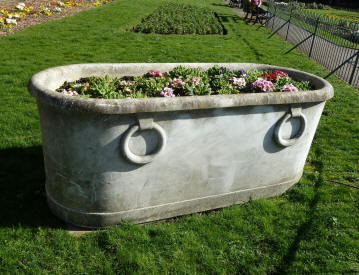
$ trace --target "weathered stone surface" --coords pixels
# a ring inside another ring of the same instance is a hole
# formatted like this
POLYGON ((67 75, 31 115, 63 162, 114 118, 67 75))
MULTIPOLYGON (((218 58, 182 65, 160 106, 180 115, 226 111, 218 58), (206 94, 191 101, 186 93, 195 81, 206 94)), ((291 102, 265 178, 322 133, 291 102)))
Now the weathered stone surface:
POLYGON ((124 220, 140 223, 222 207, 256 198, 268 197, 281 194, 300 179, 308 152, 326 100, 333 96, 332 86, 326 81, 315 76, 294 70, 264 65, 227 63, 217 64, 235 69, 281 69, 297 79, 312 81, 316 87, 315 91, 292 93, 254 94, 190 97, 113 100, 85 99, 64 96, 53 91, 66 80, 71 81, 90 75, 140 75, 151 69, 166 71, 178 65, 207 68, 215 64, 86 64, 52 68, 34 75, 29 83, 29 92, 37 98, 41 124, 46 175, 46 189, 50 207, 57 216, 72 224, 88 227, 102 227, 116 224, 124 220), (278 140, 291 141, 286 145, 279 145, 278 140), (139 158, 131 159, 126 152, 131 152, 139 158), (277 130, 283 117, 281 129, 277 130), (128 146, 124 151, 124 140, 128 146), (138 160, 146 160, 141 165, 138 160), (278 133, 283 136, 276 139, 278 133))

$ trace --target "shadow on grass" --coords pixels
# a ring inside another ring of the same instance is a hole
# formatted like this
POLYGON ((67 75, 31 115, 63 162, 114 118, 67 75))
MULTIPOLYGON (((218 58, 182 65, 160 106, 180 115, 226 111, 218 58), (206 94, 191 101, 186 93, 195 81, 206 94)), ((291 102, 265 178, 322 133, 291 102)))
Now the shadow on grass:
POLYGON ((218 15, 218 19, 222 22, 232 22, 237 23, 242 20, 239 16, 235 15, 231 16, 233 15, 218 15))
POLYGON ((211 5, 216 6, 223 6, 228 7, 228 5, 226 4, 220 4, 214 3, 211 5))
POLYGON ((41 146, 36 146, 27 148, 12 148, 0 150, 0 206, 1 212, 0 227, 12 227, 21 226, 25 228, 30 227, 36 228, 40 226, 50 228, 64 228, 65 224, 52 215, 47 205, 45 191, 45 176, 42 150, 41 146))
POLYGON ((316 167, 316 169, 319 173, 319 177, 312 179, 314 183, 314 192, 315 194, 313 198, 310 202, 306 220, 302 223, 298 230, 296 235, 287 252, 283 257, 280 266, 277 267, 276 271, 270 274, 288 274, 291 267, 294 261, 301 242, 307 238, 309 232, 313 229, 315 216, 315 213, 317 209, 317 205, 319 200, 319 189, 323 183, 322 173, 323 169, 323 162, 317 161, 313 163, 316 167))

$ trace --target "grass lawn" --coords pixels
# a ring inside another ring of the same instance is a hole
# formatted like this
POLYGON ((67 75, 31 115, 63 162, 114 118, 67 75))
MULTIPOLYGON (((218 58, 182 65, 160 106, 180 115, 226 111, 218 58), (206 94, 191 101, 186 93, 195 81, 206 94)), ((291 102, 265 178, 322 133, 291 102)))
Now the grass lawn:
POLYGON ((181 2, 210 7, 216 11, 228 33, 227 35, 187 36, 133 33, 129 30, 166 0, 121 0, 100 8, 89 10, 62 20, 32 27, 10 36, 0 38, 1 59, 0 74, 0 164, 0 274, 129 274, 133 273, 148 274, 186 273, 221 274, 266 274, 299 273, 328 274, 359 273, 359 190, 326 181, 330 179, 359 187, 359 93, 335 77, 329 79, 335 89, 335 96, 326 106, 300 182, 282 196, 276 198, 259 200, 207 213, 197 214, 142 226, 125 224, 103 231, 76 237, 69 235, 61 222, 49 212, 44 192, 45 175, 42 155, 39 120, 35 101, 26 90, 27 81, 34 73, 49 67, 74 63, 97 62, 243 62, 266 63, 290 67, 325 76, 328 72, 299 52, 284 55, 292 46, 278 37, 267 39, 270 33, 265 29, 256 30, 257 26, 247 25, 219 0, 185 0, 181 2))

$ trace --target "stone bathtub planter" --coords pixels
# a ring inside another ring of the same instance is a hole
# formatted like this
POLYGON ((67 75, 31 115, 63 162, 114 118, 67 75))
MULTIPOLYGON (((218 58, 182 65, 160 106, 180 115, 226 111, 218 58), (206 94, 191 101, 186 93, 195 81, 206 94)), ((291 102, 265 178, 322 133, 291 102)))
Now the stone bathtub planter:
POLYGON ((201 63, 177 64, 83 64, 52 68, 38 73, 31 78, 28 89, 37 100, 41 124, 46 176, 46 190, 49 205, 53 213, 65 221, 78 226, 95 228, 117 224, 124 220, 140 223, 222 207, 254 199, 275 196, 284 192, 299 180, 326 100, 333 96, 333 87, 326 81, 313 75, 290 69, 265 65, 232 63, 218 64, 233 69, 278 69, 286 72, 296 80, 310 80, 316 86, 314 91, 286 93, 268 93, 162 98, 108 100, 67 97, 55 91, 64 81, 73 81, 86 76, 105 76, 141 75, 151 70, 168 71, 179 65, 208 68, 216 64, 201 63))

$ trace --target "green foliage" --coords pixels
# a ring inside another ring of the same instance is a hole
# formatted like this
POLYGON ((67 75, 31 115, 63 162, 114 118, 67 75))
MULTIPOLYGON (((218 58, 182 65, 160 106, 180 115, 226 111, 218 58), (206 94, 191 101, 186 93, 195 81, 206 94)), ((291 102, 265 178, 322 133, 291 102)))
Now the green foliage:
MULTIPOLYGON (((83 87, 82 85, 76 89, 81 89, 81 94, 87 95, 87 93, 91 97, 98 97, 106 99, 111 98, 121 98, 121 96, 117 93, 116 92, 116 84, 118 83, 118 79, 116 78, 112 79, 111 80, 109 76, 106 76, 102 78, 92 77, 90 77, 83 87)), ((73 88, 76 84, 72 85, 73 88)), ((76 83, 79 85, 81 85, 80 83, 76 83)))
MULTIPOLYGON (((187 68, 183 66, 178 66, 172 70, 164 73, 151 71, 145 75, 137 77, 127 76, 112 79, 107 75, 104 77, 93 77, 85 78, 72 82, 65 82, 61 87, 57 89, 58 92, 69 91, 81 96, 94 98, 115 99, 119 99, 129 97, 134 98, 155 97, 163 96, 164 89, 170 89, 174 96, 189 96, 219 94, 234 94, 242 92, 261 92, 262 90, 252 88, 251 84, 262 77, 266 74, 271 74, 273 71, 261 71, 253 70, 247 72, 243 70, 235 70, 231 71, 229 68, 214 66, 206 70, 199 68, 187 68), (237 85, 234 81, 241 79, 247 84, 237 85)), ((293 84, 300 90, 312 90, 312 86, 308 81, 304 82, 298 82, 288 77, 275 77, 271 80, 274 85, 272 92, 281 92, 284 84, 293 84)))
POLYGON ((299 89, 297 90, 304 90, 302 91, 308 90, 312 88, 312 84, 308 81, 302 81, 300 82, 296 82, 292 83, 299 89))
POLYGON ((143 19, 141 23, 134 27, 134 32, 166 34, 198 34, 202 35, 209 34, 224 34, 224 30, 222 25, 221 25, 212 9, 191 5, 175 3, 168 3, 158 8, 154 13, 143 19))
POLYGON ((208 79, 208 75, 207 72, 199 68, 193 68, 181 66, 178 66, 168 72, 168 75, 172 78, 191 79, 189 78, 199 77, 203 79, 208 79))

